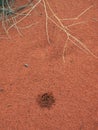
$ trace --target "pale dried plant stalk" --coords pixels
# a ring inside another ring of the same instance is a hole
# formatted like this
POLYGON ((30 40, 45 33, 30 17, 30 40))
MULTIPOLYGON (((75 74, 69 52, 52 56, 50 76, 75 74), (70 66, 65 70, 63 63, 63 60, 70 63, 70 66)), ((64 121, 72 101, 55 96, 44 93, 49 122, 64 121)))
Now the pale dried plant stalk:
MULTIPOLYGON (((63 60, 65 63, 65 53, 68 45, 68 41, 70 41, 76 46, 83 51, 92 55, 93 57, 98 58, 98 57, 94 55, 92 51, 89 49, 88 48, 84 43, 75 36, 74 35, 70 33, 70 27, 85 23, 84 21, 80 22, 77 22, 73 24, 71 24, 67 26, 66 27, 63 23, 64 20, 77 20, 86 13, 92 8, 93 8, 93 5, 89 6, 88 8, 83 10, 79 15, 73 18, 59 18, 53 10, 50 5, 48 1, 49 0, 37 0, 37 1, 34 5, 32 0, 31 2, 30 0, 30 3, 20 7, 15 10, 14 12, 15 16, 14 14, 13 16, 6 19, 7 18, 2 19, 2 25, 7 35, 8 35, 9 30, 14 27, 15 27, 19 34, 21 35, 20 31, 18 30, 23 28, 20 27, 19 29, 18 24, 21 22, 30 15, 31 15, 32 11, 41 4, 42 5, 43 5, 44 10, 45 14, 46 22, 45 20, 46 32, 47 40, 50 45, 49 30, 48 25, 48 21, 51 21, 54 25, 55 23, 55 26, 64 32, 66 36, 64 37, 66 38, 62 54, 63 60), (9 20, 9 21, 12 20, 13 22, 13 24, 6 29, 5 23, 9 20), (52 16, 49 16, 48 11, 50 11, 52 15, 53 16, 51 17, 52 16), (23 16, 18 20, 16 19, 20 16, 23 16), (21 11, 18 14, 18 12, 20 9, 21 11), (66 37, 67 35, 67 39, 66 37), (25 10, 22 10, 23 9, 25 10), (53 18, 52 18, 53 17, 55 17, 53 18)), ((31 27, 33 24, 29 25, 25 28, 31 27)), ((4 13, 3 11, 3 15, 4 17, 4 13)))

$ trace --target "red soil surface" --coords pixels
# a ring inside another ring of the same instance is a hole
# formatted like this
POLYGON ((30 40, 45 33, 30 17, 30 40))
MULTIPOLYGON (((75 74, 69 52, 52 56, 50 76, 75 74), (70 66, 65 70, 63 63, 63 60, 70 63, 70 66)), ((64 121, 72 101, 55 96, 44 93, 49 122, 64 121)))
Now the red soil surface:
MULTIPOLYGON (((45 16, 43 6, 39 5, 32 13, 32 15, 25 19, 20 25, 23 26, 27 25, 30 23, 38 21, 38 23, 27 29, 21 31, 23 36, 20 36, 17 32, 15 28, 10 31, 11 39, 0 39, 0 130, 98 130, 98 60, 89 54, 85 54, 85 53, 75 46, 69 41, 67 52, 65 56, 65 64, 62 58, 62 53, 66 38, 66 35, 54 25, 49 21, 49 33, 51 44, 48 44, 45 29, 45 16), (55 102, 50 109, 45 108, 41 108, 37 101, 38 94, 39 95, 46 92, 52 93, 55 99, 55 102), (25 66, 26 63, 29 66, 25 66)), ((89 47, 88 48, 98 56, 98 0, 71 0, 63 1, 57 0, 53 0, 50 4, 53 9, 59 17, 63 18, 67 18, 74 17, 81 13, 85 9, 92 5, 94 6, 78 20, 83 21, 87 21, 86 24, 81 24, 74 26, 70 28, 73 34, 89 47)), ((68 24, 72 22, 67 21, 63 24, 68 24)))

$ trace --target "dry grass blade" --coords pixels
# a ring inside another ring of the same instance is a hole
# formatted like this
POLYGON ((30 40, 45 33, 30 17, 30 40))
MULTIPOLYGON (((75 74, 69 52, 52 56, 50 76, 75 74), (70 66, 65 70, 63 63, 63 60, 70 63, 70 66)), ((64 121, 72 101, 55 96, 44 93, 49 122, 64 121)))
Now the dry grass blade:
MULTIPOLYGON (((67 35, 67 39, 64 46, 63 53, 63 60, 64 62, 64 58, 65 48, 68 46, 66 45, 68 41, 69 40, 76 46, 83 51, 90 54, 96 58, 98 58, 98 57, 93 54, 83 42, 82 42, 76 37, 69 32, 69 27, 79 24, 83 23, 85 22, 80 22, 72 24, 68 26, 64 26, 64 24, 60 21, 63 19, 61 19, 55 14, 53 10, 50 6, 49 2, 45 0, 43 0, 44 4, 44 7, 48 6, 49 9, 53 16, 55 17, 56 21, 58 21, 58 23, 53 20, 53 19, 48 16, 48 14, 46 14, 47 19, 48 19, 52 22, 61 30, 67 35)), ((90 9, 93 7, 92 5, 89 7, 80 14, 75 18, 72 19, 78 19, 90 9)), ((45 11, 46 13, 48 12, 46 11, 45 11)), ((67 20, 69 20, 68 18, 67 20)))
MULTIPOLYGON (((11 28, 15 27, 19 34, 22 36, 21 31, 20 33, 20 29, 25 29, 30 27, 34 24, 29 25, 25 27, 18 27, 18 24, 28 17, 30 14, 31 16, 32 11, 40 4, 42 4, 44 9, 45 15, 45 23, 47 39, 47 40, 50 45, 49 31, 48 24, 48 20, 52 22, 54 25, 65 33, 65 38, 66 38, 63 50, 63 61, 65 61, 64 58, 65 52, 67 48, 68 44, 68 41, 72 41, 70 42, 72 43, 80 49, 85 52, 90 54, 94 57, 98 58, 97 56, 95 56, 85 44, 70 32, 71 29, 69 29, 73 26, 75 26, 79 24, 83 24, 86 22, 84 21, 80 22, 76 22, 73 20, 77 20, 90 10, 93 6, 94 5, 89 6, 88 8, 84 10, 78 15, 76 16, 78 17, 72 18, 62 18, 64 19, 59 18, 52 8, 51 7, 48 1, 49 0, 38 0, 34 5, 32 0, 28 3, 24 5, 14 9, 15 10, 11 9, 11 7, 9 3, 5 3, 7 4, 7 10, 6 10, 4 2, 4 0, 3 0, 2 5, 0 17, 2 22, 2 26, 4 29, 7 35, 8 35, 11 28), (72 20, 75 22, 72 24, 68 24, 70 25, 65 26, 63 23, 64 20, 72 20), (10 27, 6 26, 6 23, 10 22, 11 20, 12 22, 13 23, 9 26, 10 27), (52 17, 49 15, 49 11, 51 13, 52 17), (8 17, 9 15, 9 19, 8 17), (67 35, 67 39, 66 37, 67 35), (20 17, 22 18, 19 18, 20 17)), ((15 1, 13 0, 12 0, 13 2, 15 1)))
POLYGON ((92 4, 91 6, 90 6, 79 14, 79 15, 74 18, 63 18, 59 20, 77 20, 82 16, 89 10, 94 7, 93 6, 92 4))
MULTIPOLYGON (((16 25, 14 24, 17 24, 21 22, 26 18, 27 18, 30 13, 40 4, 41 0, 39 0, 35 5, 30 7, 28 11, 28 13, 15 23, 10 26, 7 31, 8 31, 14 26, 16 25)), ((23 11, 22 14, 24 13, 23 11)))
POLYGON ((48 30, 48 17, 47 8, 44 0, 43 1, 44 7, 46 18, 46 30, 47 40, 50 45, 49 33, 48 30))

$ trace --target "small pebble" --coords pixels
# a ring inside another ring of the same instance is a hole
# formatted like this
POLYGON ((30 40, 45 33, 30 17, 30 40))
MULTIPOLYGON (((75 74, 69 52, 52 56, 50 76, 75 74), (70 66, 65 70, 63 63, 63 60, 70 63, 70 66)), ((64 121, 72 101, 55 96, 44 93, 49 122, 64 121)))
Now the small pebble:
POLYGON ((28 64, 24 64, 25 68, 26 67, 30 66, 28 64))

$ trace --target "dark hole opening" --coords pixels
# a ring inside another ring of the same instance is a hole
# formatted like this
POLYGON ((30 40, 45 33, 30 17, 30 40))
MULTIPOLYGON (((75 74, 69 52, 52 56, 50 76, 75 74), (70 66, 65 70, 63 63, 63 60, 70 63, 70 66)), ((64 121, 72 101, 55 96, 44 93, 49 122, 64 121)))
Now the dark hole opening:
POLYGON ((39 106, 42 108, 46 108, 50 109, 51 108, 54 103, 55 105, 55 99, 52 93, 48 92, 49 93, 46 93, 38 95, 37 101, 39 106))

